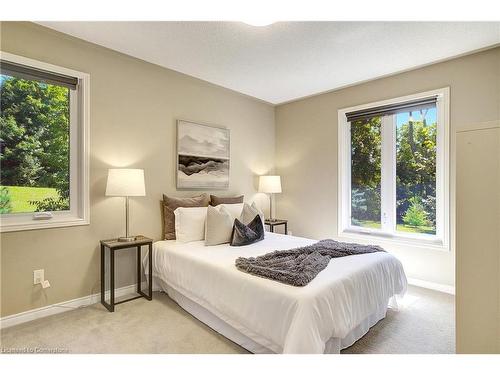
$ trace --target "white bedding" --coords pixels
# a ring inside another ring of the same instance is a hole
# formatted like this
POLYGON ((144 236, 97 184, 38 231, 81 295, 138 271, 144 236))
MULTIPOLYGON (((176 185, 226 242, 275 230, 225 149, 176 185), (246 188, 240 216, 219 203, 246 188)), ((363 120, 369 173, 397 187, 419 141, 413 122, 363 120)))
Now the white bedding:
POLYGON ((234 262, 238 256, 258 256, 273 250, 285 249, 312 244, 314 240, 271 233, 266 233, 265 240, 248 246, 232 247, 227 244, 215 246, 205 246, 203 241, 180 243, 174 240, 156 242, 153 247, 153 276, 159 278, 176 290, 205 308, 218 317, 256 342, 277 353, 324 353, 326 343, 331 337, 343 339, 356 327, 375 312, 387 307, 388 299, 397 294, 403 294, 406 290, 407 281, 400 261, 390 254, 380 252, 332 259, 327 267, 305 287, 295 287, 244 273, 236 269, 234 262))

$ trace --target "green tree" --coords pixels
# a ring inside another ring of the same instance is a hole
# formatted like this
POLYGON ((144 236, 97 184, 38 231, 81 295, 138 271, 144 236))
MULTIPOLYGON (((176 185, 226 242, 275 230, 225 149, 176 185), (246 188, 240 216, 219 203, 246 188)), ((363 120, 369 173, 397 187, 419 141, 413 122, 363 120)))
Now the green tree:
POLYGON ((1 89, 0 101, 1 163, 0 179, 3 185, 40 187, 49 187, 56 188, 61 198, 66 201, 68 206, 69 196, 69 89, 64 87, 2 75, 0 79, 1 89))
POLYGON ((419 227, 424 226, 428 224, 427 218, 427 214, 420 200, 417 196, 409 198, 410 205, 408 209, 403 216, 403 222, 407 225, 414 227, 419 227))
MULTIPOLYGON (((437 123, 428 124, 425 119, 428 110, 422 110, 421 115, 422 121, 408 121, 398 126, 396 135, 397 149, 396 159, 397 197, 397 223, 404 224, 403 217, 411 205, 410 198, 418 197, 421 206, 426 214, 426 223, 435 226, 436 214, 436 143, 437 123)), ((374 117, 367 120, 360 120, 351 122, 351 154, 352 172, 351 177, 352 185, 351 204, 353 220, 357 221, 368 220, 379 221, 381 199, 380 194, 381 172, 381 117, 374 117)))
POLYGON ((56 199, 48 197, 38 201, 29 201, 29 203, 35 206, 37 212, 48 211, 56 211, 67 210, 69 207, 69 203, 67 199, 61 197, 56 199))
POLYGON ((411 205, 410 199, 413 197, 420 197, 420 204, 428 215, 427 220, 433 225, 435 225, 436 170, 436 138, 437 124, 435 123, 428 125, 423 114, 423 121, 409 121, 398 128, 397 135, 397 217, 398 224, 404 222, 403 217, 411 205))
POLYGON ((356 200, 352 202, 352 218, 359 220, 367 220, 380 221, 381 209, 380 182, 381 184, 381 117, 374 117, 369 119, 354 121, 351 124, 351 161, 352 169, 351 180, 352 188, 356 193, 356 200), (357 204, 360 202, 364 204, 357 204))
POLYGON ((354 121, 351 125, 351 141, 352 163, 352 185, 376 187, 380 185, 381 173, 380 175, 381 159, 381 117, 374 117, 367 120, 362 120, 354 121))

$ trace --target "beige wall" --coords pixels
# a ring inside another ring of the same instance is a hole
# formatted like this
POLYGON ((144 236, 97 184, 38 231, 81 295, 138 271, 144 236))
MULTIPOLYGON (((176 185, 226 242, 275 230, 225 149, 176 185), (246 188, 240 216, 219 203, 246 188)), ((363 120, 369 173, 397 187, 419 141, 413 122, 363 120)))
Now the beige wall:
MULTIPOLYGON (((187 196, 193 193, 175 191, 175 119, 179 118, 221 125, 231 129, 231 172, 230 189, 219 194, 244 193, 248 201, 256 197, 255 176, 272 170, 274 159, 274 108, 270 105, 231 91, 53 31, 33 24, 3 22, 1 26, 1 50, 77 70, 91 73, 91 153, 90 176, 91 222, 89 226, 7 233, 1 235, 1 315, 5 316, 39 307, 88 295, 99 291, 99 269, 98 240, 122 235, 124 231, 124 204, 122 198, 109 198, 104 196, 107 168, 129 166, 145 169, 147 197, 131 199, 131 231, 159 239, 161 235, 159 201, 162 193, 187 196), (46 278, 50 280, 52 286, 44 291, 32 284, 33 270, 44 267, 46 278)), ((125 253, 117 259, 118 285, 132 284, 134 258, 125 253)))
MULTIPOLYGON (((479 130, 490 127, 500 118, 500 48, 493 49, 328 93, 281 105, 276 108, 276 171, 282 176, 283 194, 279 194, 277 206, 278 216, 288 218, 294 235, 318 238, 336 236, 337 226, 337 111, 343 108, 443 87, 450 87, 451 162, 453 171, 455 162, 460 161, 460 181, 468 181, 466 187, 457 188, 458 214, 462 215, 456 226, 457 239, 456 256, 459 267, 457 271, 457 348, 460 352, 499 351, 500 346, 494 346, 495 336, 498 344, 500 337, 500 317, 499 254, 500 202, 498 182, 494 184, 499 173, 496 168, 500 151, 496 133, 479 130), (460 147, 455 155, 458 131, 468 134, 460 137, 460 147), (465 147, 467 137, 472 137, 474 146, 465 147), (478 156, 472 150, 481 151, 478 156), (474 154, 478 158, 470 160, 474 154)), ((455 285, 455 251, 446 252, 386 245, 403 263, 408 277, 451 286, 455 285)), ((456 200, 452 194, 452 204, 456 200)), ((453 173, 450 180, 455 181, 453 173)))
MULTIPOLYGON (((278 196, 278 215, 290 219, 290 228, 294 234, 317 238, 336 235, 337 219, 337 111, 342 108, 449 86, 451 91, 451 135, 469 123, 479 123, 498 118, 498 65, 500 49, 495 49, 366 83, 282 105, 276 107, 276 171, 283 176, 283 194, 278 196)), ((454 251, 449 252, 421 249, 412 249, 388 246, 402 260, 409 277, 451 286, 455 284, 454 251)))

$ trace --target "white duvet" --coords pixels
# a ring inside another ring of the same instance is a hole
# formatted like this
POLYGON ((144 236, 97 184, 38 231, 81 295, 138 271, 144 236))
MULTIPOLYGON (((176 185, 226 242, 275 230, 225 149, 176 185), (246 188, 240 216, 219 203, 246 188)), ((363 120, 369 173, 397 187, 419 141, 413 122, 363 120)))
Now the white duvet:
POLYGON ((325 343, 332 337, 341 339, 375 311, 386 307, 391 296, 405 293, 407 282, 401 262, 390 254, 381 252, 332 259, 327 267, 305 287, 295 287, 244 273, 236 269, 234 262, 238 256, 258 256, 274 250, 287 249, 312 244, 315 240, 270 233, 266 233, 265 240, 248 246, 232 247, 227 244, 215 246, 205 246, 203 241, 184 243, 174 241, 160 241, 155 243, 153 249, 153 275, 211 312, 258 343, 277 353, 324 353, 325 343))

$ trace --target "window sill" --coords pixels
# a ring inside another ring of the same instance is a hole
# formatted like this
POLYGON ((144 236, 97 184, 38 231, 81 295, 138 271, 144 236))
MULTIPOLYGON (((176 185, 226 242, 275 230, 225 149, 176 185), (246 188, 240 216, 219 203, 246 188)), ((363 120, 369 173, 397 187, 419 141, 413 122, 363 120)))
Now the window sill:
POLYGON ((412 247, 430 250, 434 250, 446 252, 450 251, 449 247, 444 244, 441 240, 428 239, 424 238, 416 238, 378 233, 370 231, 364 232, 351 229, 346 229, 338 234, 340 239, 353 240, 363 243, 371 243, 382 246, 391 245, 397 245, 403 247, 412 247))
POLYGON ((19 222, 12 222, 10 223, 4 219, 0 220, 0 233, 21 231, 41 229, 45 229, 65 227, 85 225, 89 225, 90 224, 89 220, 81 218, 72 217, 72 218, 64 217, 66 218, 59 218, 55 217, 55 218, 48 220, 34 220, 19 222))

